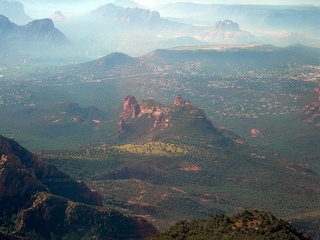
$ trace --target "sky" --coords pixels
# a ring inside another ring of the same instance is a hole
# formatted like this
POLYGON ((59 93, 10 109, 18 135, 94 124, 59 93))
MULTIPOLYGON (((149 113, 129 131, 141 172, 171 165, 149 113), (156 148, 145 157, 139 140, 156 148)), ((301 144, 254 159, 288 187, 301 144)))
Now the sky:
MULTIPOLYGON (((43 1, 35 0, 17 0, 24 4, 26 14, 34 18, 42 18, 50 16, 54 11, 59 10, 63 12, 67 17, 71 17, 82 16, 97 8, 97 7, 105 4, 114 2, 116 0, 41 0, 43 1)), ((289 5, 312 4, 310 5, 320 6, 320 0, 134 0, 138 3, 151 9, 155 9, 157 5, 163 5, 167 3, 180 2, 190 2, 206 4, 250 4, 273 5, 289 5)))
POLYGON ((169 0, 136 0, 137 3, 148 6, 149 5, 153 6, 170 2, 186 2, 203 3, 212 4, 216 3, 229 4, 265 4, 270 5, 268 4, 277 5, 294 5, 307 4, 318 5, 319 7, 320 1, 320 0, 173 0, 175 1, 169 0))

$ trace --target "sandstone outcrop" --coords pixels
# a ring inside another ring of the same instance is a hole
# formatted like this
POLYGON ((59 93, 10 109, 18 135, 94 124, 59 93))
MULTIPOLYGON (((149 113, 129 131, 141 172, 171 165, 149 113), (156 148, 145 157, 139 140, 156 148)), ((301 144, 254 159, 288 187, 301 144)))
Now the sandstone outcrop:
POLYGON ((36 192, 43 191, 48 192, 68 198, 72 200, 94 205, 101 205, 101 199, 100 195, 90 189, 82 182, 77 181, 73 179, 68 175, 59 170, 55 167, 44 162, 35 155, 25 149, 12 139, 7 139, 1 136, 0 137, 0 184, 0 199, 13 198, 28 198, 36 192))
POLYGON ((186 100, 182 98, 181 94, 179 94, 175 96, 174 100, 174 104, 177 105, 184 105, 191 104, 190 100, 186 100))
POLYGON ((132 117, 133 118, 140 114, 140 106, 137 101, 135 97, 130 95, 127 95, 124 100, 123 109, 121 115, 123 117, 128 116, 128 115, 132 117))

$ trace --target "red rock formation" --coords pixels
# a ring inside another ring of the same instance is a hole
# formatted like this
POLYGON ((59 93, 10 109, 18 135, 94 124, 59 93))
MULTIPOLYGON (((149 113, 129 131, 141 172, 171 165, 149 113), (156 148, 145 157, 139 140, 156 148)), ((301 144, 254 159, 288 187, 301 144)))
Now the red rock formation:
POLYGON ((123 105, 123 109, 121 115, 123 117, 127 115, 131 115, 131 117, 135 117, 139 115, 140 111, 140 106, 137 101, 135 97, 130 95, 127 95, 124 100, 125 100, 123 105))
POLYGON ((251 130, 251 134, 254 138, 255 137, 260 135, 260 131, 257 129, 253 129, 251 130))
POLYGON ((166 122, 165 115, 162 113, 158 114, 160 115, 156 115, 155 124, 154 122, 154 127, 160 126, 162 127, 164 126, 166 122))
POLYGON ((180 105, 183 99, 181 95, 179 94, 175 96, 174 100, 174 104, 176 105, 180 105))
POLYGON ((188 105, 188 104, 192 105, 191 101, 187 99, 188 100, 183 99, 181 95, 182 94, 179 94, 175 96, 174 100, 174 104, 177 105, 188 105))
POLYGON ((3 154, 0 161, 0 171, 1 169, 0 178, 0 199, 16 197, 30 196, 37 191, 49 191, 38 179, 37 181, 34 171, 25 168, 25 167, 21 162, 19 158, 12 154, 6 155, 3 154))

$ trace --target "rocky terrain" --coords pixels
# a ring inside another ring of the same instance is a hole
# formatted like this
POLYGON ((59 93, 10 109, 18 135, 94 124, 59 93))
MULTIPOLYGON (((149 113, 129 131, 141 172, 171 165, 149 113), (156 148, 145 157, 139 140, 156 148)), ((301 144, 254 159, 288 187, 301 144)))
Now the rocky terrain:
POLYGON ((177 95, 173 100, 173 104, 169 105, 161 104, 152 99, 138 102, 135 97, 129 95, 124 98, 123 108, 118 126, 119 134, 119 139, 126 142, 130 139, 138 139, 143 142, 150 141, 177 141, 185 143, 191 142, 194 144, 200 143, 207 144, 215 143, 219 145, 229 146, 233 145, 232 141, 221 134, 217 128, 215 128, 207 117, 204 111, 192 105, 192 103, 188 100, 183 99, 181 95, 177 95))
POLYGON ((82 182, 76 181, 66 174, 60 171, 55 167, 40 160, 38 157, 22 147, 13 140, 11 139, 7 139, 1 136, 0 141, 1 167, 1 199, 17 199, 24 200, 29 198, 38 191, 48 192, 68 198, 72 200, 94 205, 101 205, 101 198, 95 191, 91 190, 82 182))
POLYGON ((96 239, 104 239, 107 237, 114 239, 140 239, 150 235, 156 233, 156 230, 142 218, 133 218, 125 216, 115 210, 90 206, 90 205, 101 206, 102 202, 101 196, 95 191, 88 188, 84 182, 76 181, 66 174, 51 165, 44 162, 14 141, 0 136, 0 153, 1 157, 0 164, 0 209, 1 215, 0 224, 2 228, 4 239, 19 239, 19 236, 23 237, 30 236, 31 238, 40 237, 47 239, 54 236, 60 239, 64 236, 70 237, 72 236, 81 239, 94 235, 96 239), (14 230, 14 236, 9 234, 14 230))

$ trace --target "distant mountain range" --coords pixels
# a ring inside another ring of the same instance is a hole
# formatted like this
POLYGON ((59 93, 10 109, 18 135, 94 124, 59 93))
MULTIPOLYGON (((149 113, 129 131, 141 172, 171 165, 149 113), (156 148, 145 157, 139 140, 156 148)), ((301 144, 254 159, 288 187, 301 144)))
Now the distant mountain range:
POLYGON ((223 40, 227 42, 231 40, 237 42, 237 36, 233 35, 230 39, 226 38, 226 33, 235 32, 244 35, 252 41, 254 40, 254 36, 246 32, 240 30, 239 25, 229 20, 227 21, 222 21, 218 22, 215 26, 211 27, 202 27, 189 24, 185 24, 173 21, 170 21, 160 16, 159 12, 144 9, 135 7, 136 8, 125 8, 118 6, 114 4, 107 4, 102 6, 101 6, 89 14, 89 17, 93 17, 102 20, 114 22, 120 24, 125 24, 126 26, 137 27, 145 29, 149 31, 153 32, 157 31, 163 34, 167 34, 170 32, 176 32, 175 35, 186 36, 198 35, 199 40, 210 41, 212 42, 219 41, 212 36, 211 32, 214 32, 218 35, 225 34, 224 38, 219 40, 223 40), (209 40, 206 36, 211 34, 211 38, 209 40))
MULTIPOLYGON (((207 44, 247 44, 253 42, 262 42, 269 43, 279 46, 285 46, 298 43, 315 47, 320 46, 319 33, 319 8, 309 6, 291 6, 287 9, 283 6, 243 5, 225 5, 185 3, 174 3, 163 6, 156 11, 151 11, 132 1, 119 1, 100 6, 84 16, 73 19, 66 18, 60 10, 47 17, 53 20, 60 30, 64 32, 67 36, 78 44, 72 51, 63 51, 71 55, 76 53, 79 55, 100 56, 108 52, 122 51, 137 56, 158 48, 174 47, 184 45, 207 44), (197 21, 198 18, 204 19, 204 23, 197 21)), ((12 22, 19 23, 24 14, 22 3, 13 4, 2 0, 0 7, 0 13, 8 17, 12 22)))
POLYGON ((242 25, 247 29, 252 28, 258 30, 260 27, 260 30, 281 29, 296 32, 313 32, 317 35, 315 31, 319 26, 320 22, 319 21, 320 7, 305 5, 296 6, 262 5, 228 4, 204 4, 179 2, 177 3, 170 3, 162 6, 159 10, 164 17, 170 17, 187 21, 200 22, 208 24, 227 18, 237 22, 242 25))

